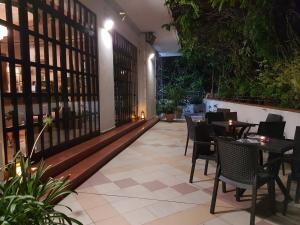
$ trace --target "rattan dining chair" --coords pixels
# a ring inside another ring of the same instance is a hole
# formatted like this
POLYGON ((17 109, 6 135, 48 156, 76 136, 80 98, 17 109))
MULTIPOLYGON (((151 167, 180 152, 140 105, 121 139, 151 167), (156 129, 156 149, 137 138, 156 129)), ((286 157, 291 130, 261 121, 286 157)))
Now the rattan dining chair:
POLYGON ((238 120, 237 112, 225 112, 224 115, 224 120, 227 121, 231 120, 236 121, 238 120))
POLYGON ((258 159, 259 155, 259 151, 256 145, 249 145, 242 143, 235 142, 226 140, 222 138, 217 138, 217 145, 218 161, 211 204, 210 211, 211 215, 215 213, 215 208, 216 204, 219 181, 225 182, 234 186, 241 189, 252 189, 252 203, 251 210, 250 225, 255 225, 255 214, 257 194, 257 189, 263 185, 268 183, 268 189, 270 198, 272 202, 271 206, 273 211, 275 211, 275 177, 260 165, 258 159))
POLYGON ((210 135, 210 130, 211 126, 205 122, 200 122, 202 123, 198 123, 195 127, 193 151, 192 160, 192 166, 190 176, 190 183, 192 183, 197 159, 202 159, 206 161, 205 164, 204 175, 207 175, 208 165, 209 161, 211 160, 216 161, 216 158, 215 145, 210 135))
POLYGON ((186 157, 188 145, 189 144, 189 140, 195 141, 194 140, 194 132, 195 124, 192 119, 190 115, 185 115, 185 117, 187 128, 187 135, 186 144, 184 156, 185 155, 186 157))
POLYGON ((281 115, 269 113, 267 116, 266 120, 264 121, 267 122, 281 122, 283 121, 283 117, 281 115))
MULTIPOLYGON (((300 126, 299 126, 295 128, 297 129, 296 130, 294 138, 294 147, 291 159, 291 174, 289 174, 287 184, 287 190, 289 194, 291 187, 292 180, 293 182, 294 180, 297 184, 296 192, 295 197, 295 202, 298 203, 299 203, 300 195, 300 126)), ((285 198, 284 205, 284 214, 286 214, 288 203, 289 199, 285 198)))
POLYGON ((217 112, 221 112, 224 113, 230 112, 230 109, 226 108, 217 108, 217 112))
MULTIPOLYGON (((207 119, 208 124, 212 124, 212 122, 223 121, 225 121, 224 113, 222 112, 207 112, 205 115, 206 121, 207 119)), ((214 133, 217 136, 225 136, 226 130, 225 128, 215 126, 213 127, 214 133)))

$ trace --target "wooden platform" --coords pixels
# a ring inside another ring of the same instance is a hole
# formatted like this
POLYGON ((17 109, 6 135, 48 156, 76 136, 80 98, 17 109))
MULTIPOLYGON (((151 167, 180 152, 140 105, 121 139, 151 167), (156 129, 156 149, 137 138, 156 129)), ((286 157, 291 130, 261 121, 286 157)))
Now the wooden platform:
POLYGON ((46 166, 51 166, 45 176, 48 177, 63 177, 69 176, 71 183, 71 188, 74 189, 86 180, 108 162, 127 147, 144 133, 156 124, 160 120, 155 118, 147 121, 141 120, 136 122, 132 122, 119 127, 97 137, 68 149, 45 160, 46 166))

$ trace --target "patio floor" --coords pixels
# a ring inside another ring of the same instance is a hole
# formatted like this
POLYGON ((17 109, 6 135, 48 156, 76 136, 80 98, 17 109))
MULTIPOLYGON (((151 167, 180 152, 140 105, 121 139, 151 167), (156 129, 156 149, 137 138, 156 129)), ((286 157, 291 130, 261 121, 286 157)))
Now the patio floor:
MULTIPOLYGON (((65 198, 60 204, 67 205, 73 209, 72 213, 57 205, 57 209, 66 212, 87 225, 204 225, 249 225, 250 214, 246 210, 251 205, 246 191, 245 197, 241 203, 235 202, 233 190, 224 194, 218 193, 216 214, 212 216, 209 212, 215 167, 214 163, 210 162, 208 176, 203 176, 204 161, 198 160, 193 184, 188 184, 191 162, 192 142, 190 144, 187 156, 183 156, 186 136, 186 123, 170 123, 160 122, 95 174, 77 189, 78 195, 71 195, 65 198)), ((267 200, 263 200, 258 203, 256 223, 260 225, 277 224, 300 224, 300 206, 293 203, 289 205, 287 217, 282 216, 280 204, 282 197, 277 189, 278 213, 271 216, 266 205, 267 200)), ((265 192, 267 188, 262 188, 261 195, 265 192)), ((228 187, 229 191, 234 189, 228 187)))

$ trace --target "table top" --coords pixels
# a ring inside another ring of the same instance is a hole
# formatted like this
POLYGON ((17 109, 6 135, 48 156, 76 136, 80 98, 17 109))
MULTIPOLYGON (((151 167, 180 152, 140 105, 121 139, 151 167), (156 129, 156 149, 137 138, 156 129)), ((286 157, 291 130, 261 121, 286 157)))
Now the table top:
POLYGON ((245 122, 237 121, 232 121, 232 123, 229 123, 229 121, 216 121, 212 122, 212 125, 224 127, 249 127, 256 126, 256 124, 249 123, 245 122))
POLYGON ((259 141, 261 140, 247 139, 241 139, 237 140, 238 142, 243 143, 256 145, 261 149, 268 152, 273 153, 282 154, 289 150, 293 149, 294 145, 294 141, 288 140, 276 139, 272 139, 272 138, 264 142, 259 141))

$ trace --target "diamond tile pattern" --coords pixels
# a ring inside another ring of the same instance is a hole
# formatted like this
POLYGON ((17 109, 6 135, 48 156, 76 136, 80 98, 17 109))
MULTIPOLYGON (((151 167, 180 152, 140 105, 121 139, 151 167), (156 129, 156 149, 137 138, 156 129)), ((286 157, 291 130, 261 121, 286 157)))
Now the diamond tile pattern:
MULTIPOLYGON (((249 224, 250 215, 248 209, 250 204, 248 191, 243 202, 237 203, 234 197, 234 188, 228 186, 228 192, 224 194, 220 190, 217 201, 216 210, 217 214, 211 216, 209 209, 214 178, 213 171, 207 176, 203 176, 204 163, 200 159, 197 163, 194 177, 196 181, 192 184, 188 183, 191 166, 191 159, 192 145, 188 146, 188 156, 183 155, 185 146, 186 130, 186 123, 168 123, 160 122, 97 172, 76 190, 80 194, 67 196, 61 203, 68 206, 74 210, 71 215, 80 220, 85 225, 236 225, 249 224)), ((279 212, 275 215, 264 215, 259 212, 256 221, 256 225, 295 224, 300 224, 299 205, 292 204, 289 208, 290 213, 284 218, 279 212)), ((208 167, 215 172, 215 165, 212 161, 208 167)), ((61 206, 57 206, 57 210, 66 211, 61 206)), ((267 190, 260 190, 259 197, 267 190)), ((265 211, 266 207, 262 207, 261 211, 265 211)), ((264 201, 258 201, 259 205, 264 201)))

